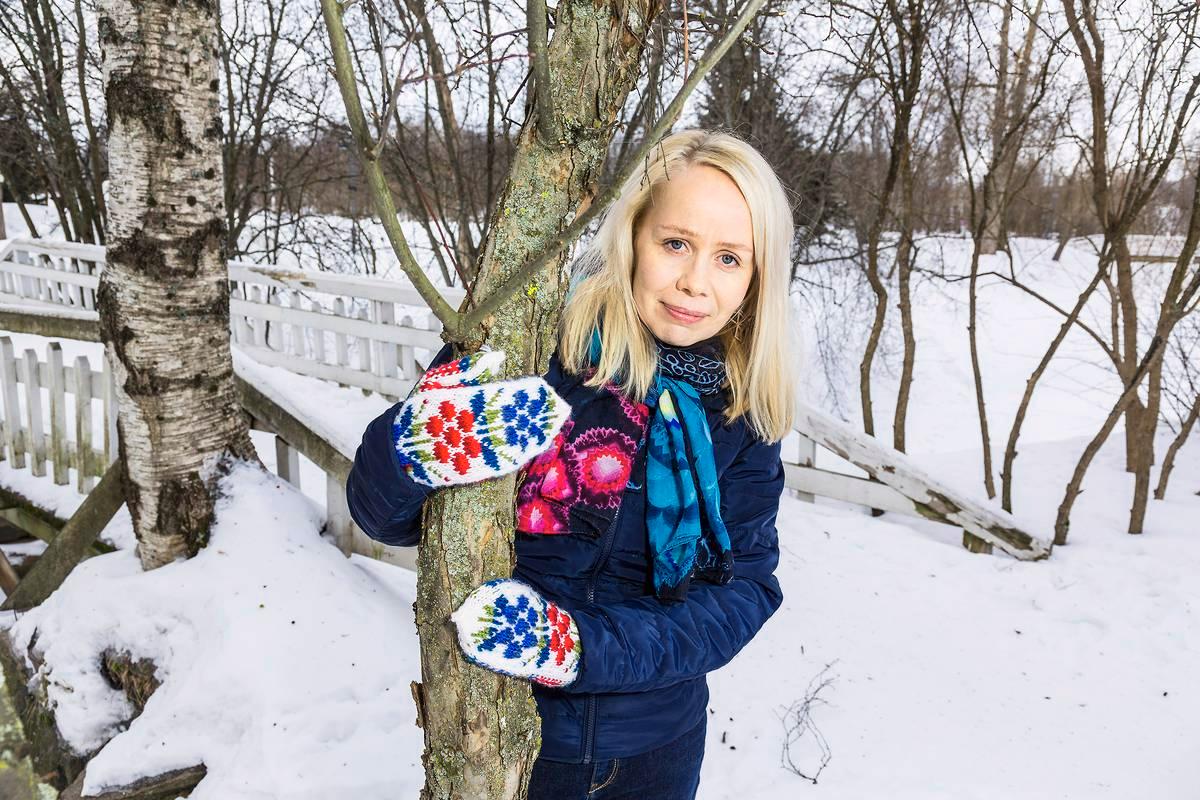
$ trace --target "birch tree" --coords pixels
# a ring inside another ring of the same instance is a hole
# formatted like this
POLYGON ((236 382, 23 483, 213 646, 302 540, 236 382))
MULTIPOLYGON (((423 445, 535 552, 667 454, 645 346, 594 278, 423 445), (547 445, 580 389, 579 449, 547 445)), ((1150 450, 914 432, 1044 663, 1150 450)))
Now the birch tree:
POLYGON ((101 335, 116 383, 120 452, 125 491, 143 567, 153 568, 196 553, 206 542, 213 515, 215 485, 221 460, 228 456, 254 458, 246 420, 238 409, 231 359, 219 102, 217 8, 215 2, 176 3, 171 0, 103 0, 98 19, 108 126, 110 180, 108 184, 109 241, 97 296, 101 335))

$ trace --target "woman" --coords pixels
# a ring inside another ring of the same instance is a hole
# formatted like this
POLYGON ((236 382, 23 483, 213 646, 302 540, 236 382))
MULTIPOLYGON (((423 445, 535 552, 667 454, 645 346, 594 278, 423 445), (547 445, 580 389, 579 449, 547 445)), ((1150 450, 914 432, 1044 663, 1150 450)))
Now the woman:
POLYGON ((449 361, 446 349, 410 398, 369 425, 347 485, 350 510, 367 535, 387 544, 411 545, 419 541, 419 506, 432 487, 493 477, 529 465, 518 481, 515 575, 479 586, 453 615, 464 654, 479 666, 531 680, 542 721, 542 749, 532 771, 529 799, 624 798, 671 800, 695 797, 704 747, 708 673, 731 660, 781 604, 775 519, 784 481, 779 442, 790 428, 794 394, 787 312, 791 215, 783 189, 769 165, 751 146, 726 133, 691 130, 669 135, 654 151, 645 169, 627 181, 586 252, 563 315, 558 349, 544 378, 491 381, 502 353, 484 353, 449 361))

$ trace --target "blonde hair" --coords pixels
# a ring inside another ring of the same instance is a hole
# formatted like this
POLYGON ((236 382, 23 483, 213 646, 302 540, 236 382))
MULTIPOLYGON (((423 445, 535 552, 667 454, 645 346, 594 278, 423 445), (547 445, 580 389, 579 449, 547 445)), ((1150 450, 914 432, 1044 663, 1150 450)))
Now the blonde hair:
POLYGON ((635 265, 634 234, 642 215, 652 201, 652 188, 688 166, 702 164, 721 170, 737 185, 749 208, 753 227, 754 273, 741 309, 744 320, 740 337, 729 324, 721 332, 731 399, 724 413, 729 422, 745 415, 751 428, 765 442, 779 441, 791 430, 796 392, 789 308, 790 252, 793 233, 792 215, 785 192, 775 172, 755 148, 729 133, 694 129, 672 133, 654 147, 645 166, 626 181, 613 205, 605 212, 598 231, 577 263, 574 289, 563 312, 560 335, 560 356, 566 369, 578 375, 590 366, 589 352, 593 331, 603 319, 601 358, 587 385, 618 384, 627 395, 641 400, 651 388, 657 367, 657 353, 653 338, 637 313, 631 288, 635 265))

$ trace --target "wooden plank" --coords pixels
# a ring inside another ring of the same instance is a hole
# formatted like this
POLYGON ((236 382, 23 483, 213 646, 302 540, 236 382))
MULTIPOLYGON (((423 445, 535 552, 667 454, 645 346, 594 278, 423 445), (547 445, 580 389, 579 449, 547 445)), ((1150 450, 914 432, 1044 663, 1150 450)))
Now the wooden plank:
POLYGON ((0 340, 0 381, 5 419, 4 442, 12 466, 19 469, 25 467, 24 440, 17 386, 18 382, 18 374, 12 339, 4 335, 0 340))
POLYGON ((365 309, 360 310, 353 316, 346 315, 344 303, 335 303, 333 315, 296 308, 284 308, 278 305, 244 301, 234 298, 231 302, 231 314, 241 314, 255 319, 296 324, 315 329, 322 329, 353 336, 437 350, 443 345, 439 332, 413 328, 402 328, 398 326, 382 326, 365 319, 365 309))
POLYGON ((305 359, 297 359, 293 356, 263 348, 239 346, 239 350, 260 363, 270 366, 277 366, 299 374, 331 381, 347 386, 353 386, 382 394, 388 397, 398 398, 406 396, 412 387, 413 381, 406 378, 384 378, 371 373, 364 372, 354 367, 341 367, 305 359))
POLYGON ((353 551, 354 531, 355 525, 349 511, 345 493, 345 484, 333 475, 326 473, 326 487, 327 531, 332 534, 338 547, 344 555, 349 556, 353 551))
POLYGON ((122 466, 116 464, 109 467, 104 476, 64 526, 19 585, 0 606, 0 610, 24 610, 39 604, 58 588, 78 563, 85 557, 95 541, 124 501, 122 489, 122 466))
POLYGON ((281 406, 243 378, 237 374, 235 381, 242 407, 256 420, 283 437, 290 445, 324 471, 344 483, 352 465, 352 454, 344 454, 333 444, 312 431, 297 415, 293 410, 281 406))
POLYGON ((62 349, 60 343, 52 342, 47 345, 47 360, 46 364, 49 374, 48 382, 50 405, 49 409, 50 425, 50 452, 53 465, 53 480, 56 485, 67 485, 70 479, 69 470, 70 461, 68 445, 69 441, 66 418, 66 385, 62 349))
MULTIPOLYGON (((343 367, 350 367, 347 337, 345 333, 334 329, 335 347, 335 365, 343 367)), ((345 303, 342 298, 337 298, 334 303, 334 315, 338 317, 344 317, 346 312, 345 303)))
POLYGON ((266 331, 266 346, 273 350, 283 351, 283 315, 280 304, 280 294, 278 290, 269 289, 267 291, 267 305, 263 307, 281 311, 277 314, 260 317, 267 320, 266 331))
POLYGON ((373 373, 372 347, 373 337, 371 333, 366 332, 368 328, 373 327, 367 318, 368 313, 366 308, 360 308, 354 316, 364 325, 364 334, 357 336, 356 345, 358 357, 358 368, 364 372, 373 373))
MULTIPOLYGON (((306 358, 306 339, 308 327, 299 323, 292 323, 290 329, 289 352, 294 356, 301 359, 306 358)), ((302 297, 297 293, 290 293, 287 298, 289 308, 303 310, 302 297)))
MULTIPOLYGON (((402 376, 409 381, 415 381, 419 376, 416 366, 414 347, 407 345, 401 345, 399 349, 399 363, 402 376)), ((412 316, 405 316, 401 318, 399 325, 402 327, 415 327, 412 316)))
POLYGON ((63 316, 57 316, 45 313, 34 313, 15 309, 11 307, 0 309, 0 330, 34 334, 54 338, 65 338, 96 342, 100 341, 98 317, 94 312, 83 312, 62 307, 63 316))
POLYGON ((96 795, 82 795, 82 788, 86 779, 86 769, 63 791, 57 800, 166 800, 173 798, 189 796, 192 792, 207 775, 207 767, 202 763, 193 766, 171 770, 162 774, 138 779, 121 787, 109 788, 96 795))
POLYGON ((352 552, 361 555, 415 572, 418 547, 399 547, 385 545, 369 537, 355 525, 353 536, 352 552))
MULTIPOLYGON (((245 309, 250 308, 257 308, 263 301, 263 288, 256 286, 250 286, 250 301, 240 301, 236 299, 231 299, 230 314, 236 313, 249 320, 251 316, 245 309)), ((255 318, 253 324, 253 342, 256 347, 267 348, 267 320, 255 318)))
MULTIPOLYGON (((321 329, 306 328, 311 337, 312 344, 313 360, 318 363, 322 364, 326 363, 326 352, 325 331, 321 329)), ((315 301, 310 300, 310 311, 320 308, 315 301)), ((321 310, 315 313, 323 313, 321 310)))
POLYGON ((923 517, 914 502, 898 491, 886 485, 863 478, 818 468, 807 467, 784 462, 785 487, 812 497, 820 496, 855 504, 916 517, 923 517))
POLYGON ((34 280, 39 284, 37 297, 48 302, 62 303, 61 299, 49 293, 49 288, 45 283, 49 280, 95 290, 98 286, 98 277, 90 275, 79 275, 55 269, 49 266, 30 263, 20 263, 12 261, 0 262, 0 271, 34 280))
MULTIPOLYGON (((85 308, 84 298, 87 291, 85 287, 75 284, 70 287, 69 293, 71 304, 79 308, 85 308)), ((89 274, 81 261, 76 258, 71 258, 64 262, 69 272, 78 275, 87 275, 89 274)))
MULTIPOLYGON (((336 295, 351 296, 367 300, 378 300, 407 306, 428 307, 411 283, 401 280, 391 280, 374 277, 338 275, 322 272, 289 270, 236 261, 229 261, 229 274, 231 280, 262 284, 274 287, 336 295)), ((439 293, 452 306, 458 306, 466 295, 461 289, 438 289, 439 293)))
POLYGON ((51 542, 57 535, 64 521, 57 525, 48 521, 42 516, 34 512, 31 508, 18 506, 9 506, 0 509, 0 517, 29 534, 47 543, 51 542))
POLYGON ((118 406, 115 379, 107 354, 103 359, 101 384, 104 431, 104 450, 106 461, 106 466, 115 462, 119 457, 118 406))
POLYGON ((71 255, 85 260, 103 262, 105 255, 105 246, 61 240, 50 240, 25 237, 19 237, 10 241, 14 252, 23 253, 27 255, 42 254, 71 255))
MULTIPOLYGON (((399 354, 397 345, 377 338, 379 368, 378 372, 384 377, 396 377, 398 372, 399 354)), ((396 327, 395 305, 379 301, 374 301, 374 321, 377 326, 396 327)))
MULTIPOLYGON (((252 342, 253 336, 253 331, 249 322, 245 316, 240 314, 234 313, 231 309, 231 324, 233 336, 233 341, 238 344, 247 344, 252 342)), ((244 291, 245 288, 243 284, 240 290, 244 291)))
POLYGON ((993 545, 976 536, 965 530, 963 532, 963 547, 972 553, 993 554, 993 545))
POLYGON ((6 595, 11 594, 18 584, 20 579, 2 549, 0 549, 0 591, 6 595))
POLYGON ((1022 560, 1037 560, 1050 556, 1052 540, 1033 536, 1023 530, 1011 515, 999 508, 960 492, 936 480, 921 469, 907 456, 839 420, 799 401, 796 407, 795 429, 859 467, 876 480, 890 486, 912 500, 919 513, 926 518, 958 525, 972 534, 1022 560))
MULTIPOLYGON (((798 438, 797 454, 795 463, 799 466, 804 467, 815 467, 816 445, 813 440, 800 434, 797 434, 798 438)), ((812 492, 798 491, 798 498, 807 502, 815 502, 815 496, 812 492)))
POLYGON ((293 448, 280 436, 276 434, 274 438, 276 461, 276 473, 283 479, 297 488, 300 488, 299 453, 293 448))
POLYGON ((95 461, 92 445, 93 431, 92 399, 93 395, 92 388, 93 383, 92 374, 88 360, 85 356, 78 356, 75 360, 74 369, 75 387, 75 465, 77 473, 77 490, 82 493, 88 493, 93 487, 98 465, 95 461))
POLYGON ((45 476, 46 446, 42 409, 41 388, 39 381, 38 359, 35 350, 26 349, 21 360, 20 373, 24 386, 26 413, 26 426, 28 438, 28 451, 31 457, 31 471, 34 476, 39 477, 45 476))

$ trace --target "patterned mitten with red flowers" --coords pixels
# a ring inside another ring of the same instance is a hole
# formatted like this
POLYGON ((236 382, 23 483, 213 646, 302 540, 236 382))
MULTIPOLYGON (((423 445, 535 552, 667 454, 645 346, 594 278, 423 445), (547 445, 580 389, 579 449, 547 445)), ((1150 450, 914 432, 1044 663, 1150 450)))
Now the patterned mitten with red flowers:
POLYGON ((498 673, 531 680, 542 685, 557 687, 571 683, 577 675, 582 650, 575 621, 567 611, 543 598, 536 590, 521 581, 505 578, 488 582, 474 590, 451 616, 456 627, 460 647, 468 660, 498 673))
POLYGON ((494 380, 505 357, 501 350, 470 354, 428 371, 417 384, 413 393, 396 414, 392 431, 401 469, 419 483, 434 487, 476 482, 514 472, 548 448, 570 412, 570 408, 540 376, 501 381, 494 380))

